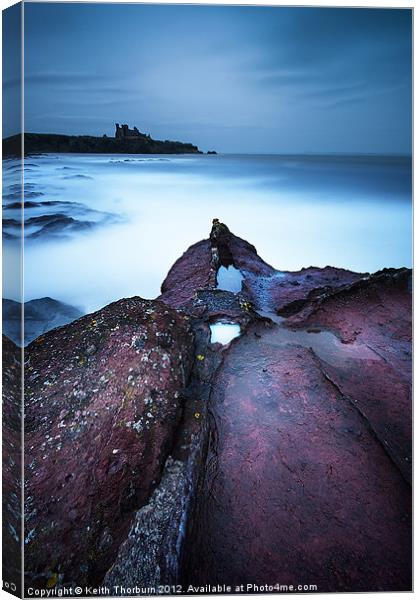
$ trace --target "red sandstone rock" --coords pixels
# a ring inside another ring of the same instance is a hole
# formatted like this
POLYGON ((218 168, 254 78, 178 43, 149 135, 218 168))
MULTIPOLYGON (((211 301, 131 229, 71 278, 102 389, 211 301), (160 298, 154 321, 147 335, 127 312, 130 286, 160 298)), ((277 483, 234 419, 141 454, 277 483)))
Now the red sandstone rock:
POLYGON ((27 585, 84 584, 99 584, 115 557, 119 546, 126 537, 135 510, 145 503, 159 480, 164 464, 173 444, 174 433, 181 417, 182 392, 187 382, 192 360, 193 340, 186 317, 160 303, 131 298, 110 305, 67 326, 52 331, 30 344, 26 354, 26 521, 25 525, 27 585))
POLYGON ((365 277, 365 274, 359 274, 346 270, 328 266, 323 268, 311 267, 303 269, 297 272, 283 272, 282 276, 278 277, 272 281, 269 291, 271 298, 271 305, 274 310, 281 313, 287 307, 289 312, 294 312, 302 302, 309 298, 314 298, 328 293, 334 289, 353 283, 365 277))
POLYGON ((199 290, 216 288, 216 278, 218 267, 231 265, 240 270, 244 278, 242 296, 251 301, 258 308, 295 313, 308 298, 315 298, 335 289, 362 279, 366 275, 332 267, 319 268, 309 267, 297 272, 277 271, 260 258, 255 247, 229 231, 225 225, 217 222, 213 227, 209 240, 204 240, 192 246, 174 263, 162 285, 162 294, 159 299, 172 306, 191 309, 192 303, 199 290))
POLYGON ((193 245, 175 262, 161 286, 162 295, 158 298, 167 304, 176 308, 187 305, 194 297, 198 289, 202 288, 215 287, 216 283, 216 270, 212 264, 211 248, 209 240, 204 240, 193 245))
POLYGON ((407 480, 411 480, 411 448, 412 426, 411 383, 411 346, 412 326, 411 322, 412 304, 410 289, 411 271, 406 269, 384 271, 358 283, 353 284, 308 305, 289 321, 299 327, 310 328, 325 328, 335 331, 345 344, 357 344, 359 348, 365 347, 372 351, 368 359, 362 358, 356 361, 341 363, 323 360, 322 369, 339 388, 343 394, 353 402, 366 419, 407 480))
POLYGON ((264 330, 259 327, 233 342, 214 381, 210 407, 215 420, 216 441, 208 457, 205 484, 199 494, 194 527, 190 534, 184 580, 195 585, 207 583, 233 585, 250 583, 276 585, 315 584, 319 592, 398 590, 411 590, 410 565, 410 489, 359 413, 324 375, 313 352, 305 348, 288 345, 275 345, 275 330, 264 330))
POLYGON ((215 218, 210 235, 211 248, 216 249, 216 255, 218 258, 218 264, 226 267, 232 265, 243 272, 248 271, 259 276, 268 276, 274 274, 275 270, 258 256, 256 248, 248 242, 230 232, 226 225, 220 223, 215 218))
POLYGON ((411 590, 411 497, 408 482, 410 471, 410 340, 411 302, 407 284, 409 271, 373 276, 328 267, 324 269, 310 268, 294 273, 278 272, 259 260, 254 248, 241 243, 225 228, 218 237, 220 262, 241 268, 244 279, 242 294, 253 302, 255 310, 279 323, 276 313, 293 316, 277 325, 251 327, 223 353, 223 361, 213 381, 209 407, 214 420, 204 479, 190 524, 183 583, 239 585, 248 582, 258 584, 317 584, 317 591, 411 590))

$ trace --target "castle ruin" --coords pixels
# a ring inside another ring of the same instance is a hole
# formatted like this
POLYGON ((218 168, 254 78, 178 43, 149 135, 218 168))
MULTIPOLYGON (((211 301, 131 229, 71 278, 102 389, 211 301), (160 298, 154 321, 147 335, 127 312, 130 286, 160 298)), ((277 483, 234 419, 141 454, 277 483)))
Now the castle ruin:
POLYGON ((142 135, 136 127, 130 130, 127 124, 122 124, 121 126, 116 122, 116 126, 115 137, 116 139, 125 140, 136 139, 142 135))

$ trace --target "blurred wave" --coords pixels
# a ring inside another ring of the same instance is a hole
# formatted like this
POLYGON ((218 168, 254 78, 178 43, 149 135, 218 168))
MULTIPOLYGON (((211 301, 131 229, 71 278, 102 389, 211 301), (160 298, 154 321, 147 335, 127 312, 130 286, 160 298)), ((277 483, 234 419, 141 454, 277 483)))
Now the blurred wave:
MULTIPOLYGON (((190 244, 208 236, 211 220, 216 217, 227 223, 233 232, 255 244, 262 258, 281 270, 298 270, 303 267, 332 265, 363 272, 388 267, 411 266, 411 178, 411 159, 406 157, 350 156, 150 155, 60 155, 31 156, 25 164, 25 300, 47 296, 94 311, 110 301, 137 294, 150 299, 159 294, 160 285, 173 262, 190 244)), ((3 175, 4 202, 3 211, 4 253, 10 252, 20 227, 20 186, 15 184, 19 163, 6 159, 3 175)), ((5 297, 18 299, 12 285, 5 282, 5 297)))

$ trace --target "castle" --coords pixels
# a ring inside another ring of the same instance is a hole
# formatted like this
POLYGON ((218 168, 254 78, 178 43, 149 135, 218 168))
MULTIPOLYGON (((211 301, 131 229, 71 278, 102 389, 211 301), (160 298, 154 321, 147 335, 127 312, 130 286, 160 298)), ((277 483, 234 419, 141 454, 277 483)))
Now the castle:
POLYGON ((122 140, 137 139, 139 137, 145 136, 141 134, 137 128, 137 126, 130 130, 127 124, 123 124, 120 126, 117 122, 116 125, 115 138, 122 140))

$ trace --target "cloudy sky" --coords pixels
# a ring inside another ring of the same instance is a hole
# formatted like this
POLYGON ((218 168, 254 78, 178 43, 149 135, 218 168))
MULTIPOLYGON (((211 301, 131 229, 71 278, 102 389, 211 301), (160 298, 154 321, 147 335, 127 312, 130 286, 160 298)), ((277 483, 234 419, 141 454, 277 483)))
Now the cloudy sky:
POLYGON ((410 10, 150 5, 29 3, 25 7, 25 73, 26 131, 113 135, 115 121, 127 123, 159 139, 176 139, 195 143, 205 150, 214 148, 222 152, 269 153, 344 152, 408 153, 411 147, 411 14, 410 10))

